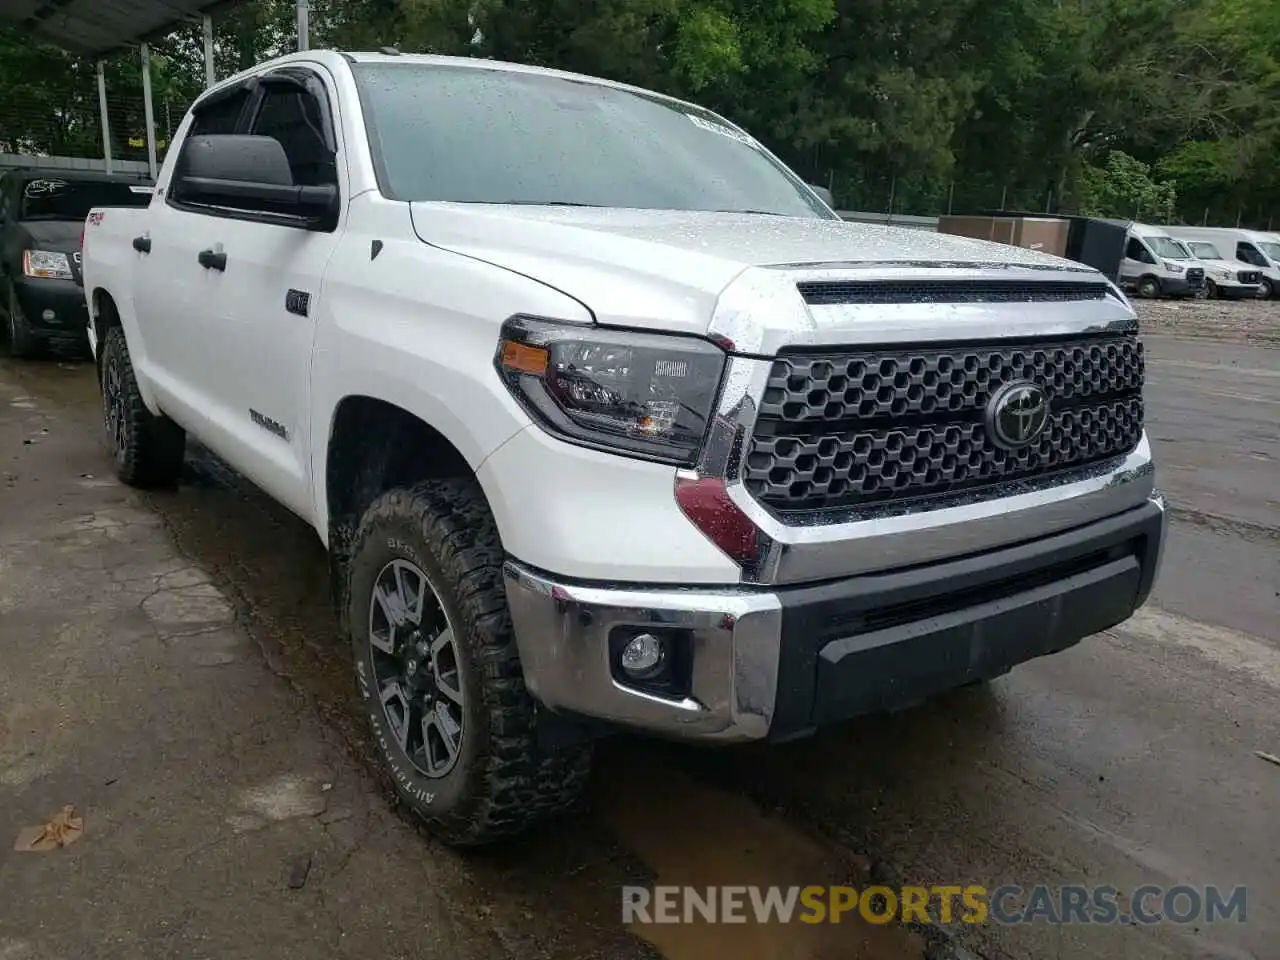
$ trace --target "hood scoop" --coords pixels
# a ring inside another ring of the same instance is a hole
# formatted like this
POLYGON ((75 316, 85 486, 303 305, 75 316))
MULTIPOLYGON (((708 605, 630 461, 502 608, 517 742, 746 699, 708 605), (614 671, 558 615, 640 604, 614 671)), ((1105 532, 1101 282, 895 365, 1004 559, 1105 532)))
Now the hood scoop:
POLYGON ((1061 302, 1101 300, 1109 295, 1109 286, 1104 282, 1048 280, 941 280, 913 279, 905 281, 805 281, 797 284, 797 288, 806 303, 812 306, 856 304, 875 304, 1061 302))

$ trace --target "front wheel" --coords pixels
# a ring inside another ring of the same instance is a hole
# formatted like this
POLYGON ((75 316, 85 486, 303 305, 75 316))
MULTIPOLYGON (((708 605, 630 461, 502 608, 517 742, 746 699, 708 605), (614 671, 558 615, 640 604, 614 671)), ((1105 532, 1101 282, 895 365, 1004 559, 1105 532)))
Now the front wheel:
POLYGON ((1153 277, 1143 277, 1138 281, 1137 290, 1139 296, 1145 299, 1152 299, 1160 296, 1161 290, 1159 281, 1153 277))
POLYGON ((145 405, 136 379, 123 328, 116 326, 107 331, 102 347, 101 382, 105 426, 108 445, 113 457, 118 478, 128 485, 143 488, 170 486, 176 483, 181 473, 185 448, 185 432, 172 421, 152 414, 145 405))
POLYGON ((1257 297, 1260 299, 1271 299, 1275 293, 1275 289, 1271 280, 1264 278, 1259 285, 1257 289, 1257 297))
POLYGON ((490 510, 473 482, 429 481, 382 495, 365 512, 349 561, 344 594, 359 691, 381 754, 401 798, 446 844, 471 846, 515 836, 575 803, 586 784, 591 750, 585 743, 547 751, 536 739, 535 704, 525 687, 502 578, 503 552, 490 510))
POLYGON ((1206 280, 1205 295, 1207 299, 1218 299, 1221 297, 1221 293, 1215 281, 1211 280, 1206 280))

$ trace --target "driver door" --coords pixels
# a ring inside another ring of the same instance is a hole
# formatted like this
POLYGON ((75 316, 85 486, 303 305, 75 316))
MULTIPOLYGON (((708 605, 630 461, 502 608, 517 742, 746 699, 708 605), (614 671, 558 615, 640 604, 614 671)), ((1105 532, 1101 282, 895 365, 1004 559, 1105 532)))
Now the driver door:
MULTIPOLYGON (((222 455, 257 484, 303 517, 311 518, 310 447, 310 367, 316 323, 324 306, 322 280, 345 223, 345 210, 332 230, 313 229, 254 208, 248 199, 238 214, 216 218, 201 243, 222 260, 203 268, 205 284, 218 309, 194 336, 203 362, 198 375, 201 392, 220 413, 222 455)), ((284 149, 294 186, 336 186, 341 199, 347 195, 344 158, 337 139, 336 96, 324 77, 306 67, 294 66, 261 77, 240 132, 276 139, 284 149)))

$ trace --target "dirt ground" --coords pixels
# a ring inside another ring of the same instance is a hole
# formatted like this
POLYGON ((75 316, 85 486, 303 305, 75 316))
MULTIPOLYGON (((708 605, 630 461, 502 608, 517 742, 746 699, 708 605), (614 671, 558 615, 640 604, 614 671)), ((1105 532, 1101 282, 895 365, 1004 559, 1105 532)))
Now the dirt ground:
POLYGON ((576 813, 515 847, 465 856, 440 848, 398 815, 377 773, 329 610, 323 552, 312 531, 197 449, 180 492, 142 496, 115 483, 104 452, 93 375, 86 364, 0 360, 0 832, 0 959, 374 957, 816 960, 959 956, 1038 958, 1271 958, 1280 939, 1280 770, 1257 753, 1280 754, 1280 369, 1276 356, 1280 303, 1139 303, 1149 358, 1148 420, 1174 522, 1153 601, 1129 622, 1064 654, 1024 666, 988 688, 964 691, 900 715, 867 718, 787 747, 702 751, 621 738, 602 747, 589 798, 576 813), (928 934, 854 921, 816 927, 622 927, 619 905, 622 884, 863 884, 870 878, 901 883, 1034 883, 1248 885, 1248 922, 1195 926, 981 926, 928 934), (12 838, 69 803, 85 818, 81 839, 53 854, 11 852, 12 838))

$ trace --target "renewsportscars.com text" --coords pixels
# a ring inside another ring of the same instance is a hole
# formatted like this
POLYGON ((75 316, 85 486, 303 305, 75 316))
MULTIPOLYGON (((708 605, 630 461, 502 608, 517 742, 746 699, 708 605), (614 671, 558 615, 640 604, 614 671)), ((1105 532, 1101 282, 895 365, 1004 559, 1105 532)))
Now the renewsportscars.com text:
POLYGON ((1142 885, 1124 894, 1115 886, 1039 885, 1028 888, 1012 885, 990 888, 978 885, 884 887, 816 886, 798 887, 723 886, 702 888, 671 886, 622 888, 622 920, 628 924, 725 923, 836 923, 856 917, 870 923, 950 924, 957 921, 972 924, 1128 924, 1246 922, 1247 888, 1142 885))

